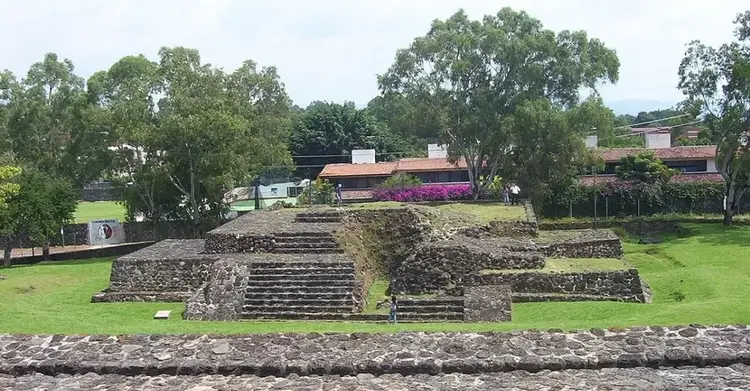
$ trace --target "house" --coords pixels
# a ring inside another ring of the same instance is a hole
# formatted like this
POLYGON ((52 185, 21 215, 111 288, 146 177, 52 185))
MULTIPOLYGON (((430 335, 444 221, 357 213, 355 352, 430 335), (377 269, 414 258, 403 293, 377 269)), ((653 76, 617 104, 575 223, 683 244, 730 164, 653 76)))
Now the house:
POLYGON ((335 185, 342 184, 342 194, 345 200, 367 199, 371 198, 371 190, 390 177, 398 173, 406 173, 418 177, 425 185, 453 183, 469 183, 466 161, 461 160, 454 164, 448 161, 446 147, 436 144, 429 144, 427 158, 407 158, 392 162, 375 162, 375 150, 358 150, 352 151, 352 163, 346 163, 328 164, 319 175, 319 178, 328 180, 335 185))
MULTIPOLYGON (((309 184, 310 180, 304 180, 298 183, 294 182, 272 183, 268 185, 261 184, 258 188, 261 208, 265 208, 274 204, 274 203, 282 201, 286 203, 297 204, 297 198, 309 184)), ((224 201, 229 204, 231 210, 239 212, 249 211, 255 209, 255 187, 238 187, 224 194, 224 201)))
MULTIPOLYGON (((461 160, 454 164, 448 161, 445 147, 435 144, 429 144, 427 158, 408 158, 393 162, 375 162, 375 150, 361 150, 352 152, 352 163, 327 164, 318 178, 329 180, 336 185, 342 184, 342 194, 345 200, 362 200, 371 199, 373 189, 392 175, 402 172, 417 176, 426 185, 453 183, 469 183, 466 161, 461 160)), ((710 182, 720 182, 722 179, 716 168, 715 157, 716 146, 693 146, 671 147, 671 135, 669 131, 655 131, 643 134, 646 140, 646 148, 629 148, 597 149, 597 136, 589 136, 586 140, 587 147, 594 149, 605 165, 605 173, 596 176, 588 175, 581 176, 581 182, 586 183, 616 181, 615 168, 621 158, 647 151, 651 152, 667 166, 681 173, 672 180, 677 181, 710 182)))
MULTIPOLYGON (((596 149, 596 154, 603 160, 605 165, 604 174, 597 176, 598 183, 617 180, 614 175, 616 166, 623 157, 637 154, 643 152, 653 152, 655 157, 660 160, 668 167, 677 171, 680 175, 675 176, 672 180, 682 182, 721 182, 722 178, 717 169, 715 159, 716 145, 698 146, 689 146, 671 147, 671 134, 667 132, 656 131, 643 134, 646 140, 646 148, 624 148, 596 149)), ((596 148, 596 136, 590 136, 587 140, 587 147, 596 148)), ((584 183, 591 184, 594 180, 593 175, 586 175, 581 178, 584 183)))

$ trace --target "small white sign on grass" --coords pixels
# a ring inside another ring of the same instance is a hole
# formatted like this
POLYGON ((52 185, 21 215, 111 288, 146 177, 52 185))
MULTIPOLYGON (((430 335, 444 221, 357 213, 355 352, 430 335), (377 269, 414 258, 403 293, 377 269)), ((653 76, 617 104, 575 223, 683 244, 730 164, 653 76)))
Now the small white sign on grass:
POLYGON ((168 319, 171 313, 171 310, 160 310, 154 315, 154 319, 164 319, 164 320, 168 319))

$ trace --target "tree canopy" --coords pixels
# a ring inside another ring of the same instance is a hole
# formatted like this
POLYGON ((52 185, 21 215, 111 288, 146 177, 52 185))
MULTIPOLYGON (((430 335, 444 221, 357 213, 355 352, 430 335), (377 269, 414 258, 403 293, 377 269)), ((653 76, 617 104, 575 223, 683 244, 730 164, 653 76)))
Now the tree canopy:
POLYGON ((439 127, 441 140, 449 145, 449 153, 454 160, 462 159, 466 160, 473 193, 476 197, 484 189, 480 179, 484 172, 490 177, 494 177, 502 161, 517 142, 513 130, 516 110, 529 102, 547 100, 552 107, 569 108, 579 103, 579 91, 584 88, 595 89, 600 82, 617 82, 619 61, 615 52, 596 39, 589 39, 584 31, 563 31, 556 33, 543 27, 541 22, 526 13, 504 8, 495 15, 488 15, 481 21, 470 20, 463 9, 444 21, 436 19, 426 36, 416 38, 410 46, 397 52, 395 61, 388 71, 378 78, 380 88, 385 97, 395 95, 418 100, 427 110, 421 115, 435 119, 439 127))
POLYGON ((750 10, 735 17, 734 23, 738 26, 735 31, 736 41, 714 48, 697 41, 691 42, 679 67, 679 87, 686 96, 685 106, 699 108, 705 116, 706 123, 718 143, 716 154, 717 168, 721 173, 726 185, 725 197, 727 206, 724 218, 725 225, 731 224, 733 213, 742 197, 750 186, 750 111, 750 10))

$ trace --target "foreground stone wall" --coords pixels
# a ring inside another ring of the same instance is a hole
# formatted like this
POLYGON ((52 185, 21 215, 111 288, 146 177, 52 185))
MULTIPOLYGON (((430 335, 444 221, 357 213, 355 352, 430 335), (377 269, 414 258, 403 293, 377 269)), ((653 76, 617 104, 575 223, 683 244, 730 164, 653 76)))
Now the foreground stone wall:
POLYGON ((391 276, 391 290, 403 294, 420 294, 450 291, 463 285, 467 277, 484 269, 542 269, 545 264, 543 254, 534 251, 512 252, 497 246, 493 246, 494 242, 488 241, 479 241, 466 237, 457 237, 452 240, 429 243, 421 247, 402 263, 400 267, 391 276))
POLYGON ((622 258, 623 252, 621 241, 617 235, 610 230, 582 231, 581 235, 569 240, 539 246, 541 251, 547 256, 558 258, 622 258))
POLYGON ((122 336, 0 336, 0 374, 22 376, 37 373, 48 375, 105 374, 129 376, 148 375, 229 375, 286 376, 332 375, 349 376, 364 374, 436 375, 442 373, 461 373, 468 374, 522 371, 528 372, 619 368, 696 367, 747 364, 750 359, 750 330, 745 326, 719 326, 707 328, 696 325, 688 327, 646 327, 623 330, 592 329, 588 331, 560 332, 465 333, 331 334, 280 334, 221 337, 187 335, 181 336, 152 335, 122 336))
POLYGON ((241 319, 242 307, 244 303, 245 290, 249 274, 249 263, 237 261, 217 261, 212 265, 207 282, 188 299, 184 316, 185 320, 224 321, 233 321, 241 319))
POLYGON ((0 377, 0 389, 27 390, 81 390, 100 389, 124 391, 150 391, 154 390, 171 391, 215 391, 238 390, 270 391, 287 390, 325 391, 334 390, 381 391, 402 390, 450 390, 473 391, 508 390, 529 391, 552 390, 580 391, 601 390, 632 391, 655 390, 684 391, 729 390, 750 390, 750 366, 743 364, 735 364, 727 367, 687 368, 607 368, 599 370, 585 370, 571 369, 534 373, 523 371, 502 373, 466 374, 457 373, 415 376, 396 374, 376 376, 369 374, 338 376, 300 376, 293 374, 286 377, 233 376, 213 375, 189 376, 161 376, 84 375, 55 377, 39 374, 16 377, 0 377))
POLYGON ((210 268, 218 259, 214 256, 199 254, 203 244, 203 240, 166 240, 117 259, 113 264, 110 279, 110 285, 106 290, 92 298, 93 302, 112 301, 183 301, 207 282, 210 268))
POLYGON ((526 272, 488 275, 473 275, 467 279, 467 285, 509 285, 513 293, 550 294, 566 294, 599 296, 612 298, 618 300, 645 303, 650 302, 650 289, 641 279, 636 268, 631 270, 575 273, 560 273, 526 272))

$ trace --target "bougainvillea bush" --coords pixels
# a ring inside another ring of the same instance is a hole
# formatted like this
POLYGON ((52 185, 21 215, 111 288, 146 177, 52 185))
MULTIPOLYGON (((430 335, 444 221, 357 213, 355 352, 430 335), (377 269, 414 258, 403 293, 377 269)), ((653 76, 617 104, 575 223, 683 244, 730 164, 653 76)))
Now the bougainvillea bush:
POLYGON ((431 201, 438 201, 461 200, 471 199, 471 189, 469 184, 461 184, 459 185, 450 185, 418 186, 399 188, 381 188, 374 191, 374 199, 382 201, 412 202, 431 201))

